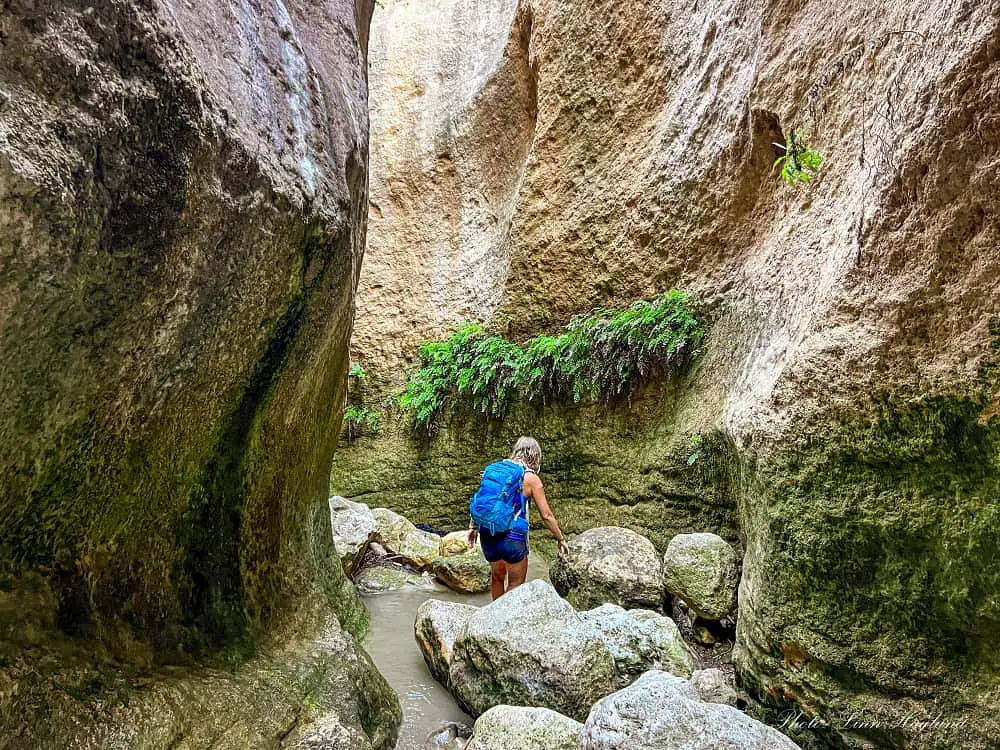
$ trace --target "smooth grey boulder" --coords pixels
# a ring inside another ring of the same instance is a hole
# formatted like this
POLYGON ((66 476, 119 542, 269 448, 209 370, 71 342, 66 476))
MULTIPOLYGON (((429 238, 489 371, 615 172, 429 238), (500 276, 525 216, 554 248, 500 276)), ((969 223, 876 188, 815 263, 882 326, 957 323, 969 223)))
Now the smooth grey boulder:
POLYGON ((593 624, 611 653, 623 686, 631 682, 646 671, 653 669, 664 670, 681 677, 689 677, 694 670, 695 662, 683 640, 676 624, 670 619, 656 612, 638 609, 628 610, 613 604, 605 604, 594 609, 580 613, 582 617, 593 624))
POLYGON ((472 715, 479 716, 493 706, 505 704, 547 707, 573 718, 584 719, 595 701, 617 689, 618 679, 612 656, 595 627, 585 619, 544 580, 535 580, 520 586, 472 614, 456 640, 449 675, 452 692, 462 707, 472 715))
POLYGON ((732 614, 736 608, 737 587, 739 582, 738 559, 735 550, 723 538, 711 533, 678 534, 669 543, 663 559, 663 576, 667 591, 683 600, 696 614, 706 619, 719 620, 732 614))
POLYGON ((353 578, 360 566, 370 543, 375 538, 376 530, 375 518, 367 505, 354 502, 340 496, 331 496, 328 501, 330 512, 334 546, 346 574, 353 578))
POLYGON ((455 641, 458 635, 465 626, 468 620, 479 608, 471 605, 434 599, 428 599, 418 608, 414 624, 414 636, 429 670, 434 678, 447 687, 449 683, 449 672, 455 641))
POLYGON ((649 671, 629 686, 600 700, 590 712, 581 735, 580 747, 586 750, 754 750, 796 750, 798 746, 777 730, 755 720, 731 706, 702 702, 695 688, 689 681, 662 671, 649 671))
POLYGON ((736 690, 724 672, 716 667, 708 669, 697 670, 691 675, 690 682, 702 700, 708 702, 736 706, 738 697, 736 690))
POLYGON ((548 708, 499 705, 488 710, 475 722, 471 739, 464 750, 576 750, 579 746, 579 739, 583 724, 548 708))
POLYGON ((660 560, 655 548, 647 538, 631 530, 618 527, 599 527, 585 531, 568 543, 569 554, 559 556, 550 569, 550 578, 557 591, 579 609, 590 609, 604 603, 613 603, 628 608, 644 608, 661 609, 664 597, 664 591, 660 560))

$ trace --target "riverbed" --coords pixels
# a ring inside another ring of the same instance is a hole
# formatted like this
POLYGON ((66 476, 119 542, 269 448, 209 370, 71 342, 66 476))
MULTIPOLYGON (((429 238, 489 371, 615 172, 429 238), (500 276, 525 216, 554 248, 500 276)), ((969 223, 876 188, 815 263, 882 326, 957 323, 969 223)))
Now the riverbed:
MULTIPOLYGON (((472 725, 473 720, 459 708, 450 695, 429 673, 413 636, 413 625, 418 607, 428 599, 434 598, 482 606, 490 602, 490 594, 459 594, 435 582, 429 582, 426 588, 409 587, 394 591, 364 595, 363 599, 370 613, 370 630, 363 643, 379 669, 399 696, 403 714, 397 750, 423 750, 427 735, 447 720, 472 725)), ((548 578, 548 565, 540 555, 532 553, 529 558, 528 580, 548 578)))

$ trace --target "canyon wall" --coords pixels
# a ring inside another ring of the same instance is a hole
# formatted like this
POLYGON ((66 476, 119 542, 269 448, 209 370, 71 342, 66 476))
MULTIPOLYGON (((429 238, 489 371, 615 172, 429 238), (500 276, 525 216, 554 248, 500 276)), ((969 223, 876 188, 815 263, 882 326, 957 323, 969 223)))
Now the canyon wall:
MULTIPOLYGON (((225 697, 225 681, 205 675, 204 686, 217 692, 196 711, 198 687, 180 682, 160 706, 130 738, 115 711, 128 704, 129 674, 155 672, 161 662, 182 664, 224 653, 230 668, 260 646, 271 647, 323 625, 332 604, 345 628, 359 632, 364 615, 333 554, 326 501, 330 462, 340 424, 355 289, 366 225, 368 136, 366 46, 372 4, 366 0, 243 2, 13 2, 0 10, 0 355, 0 613, 3 627, 0 684, 3 744, 18 746, 152 746, 219 741, 249 706, 225 697), (122 733, 114 741, 86 729, 105 720, 122 733), (197 733, 197 715, 216 721, 215 730, 197 733)), ((355 682, 381 679, 349 638, 304 663, 357 662, 355 682)), ((274 742, 294 728, 296 710, 286 716, 262 732, 274 742)), ((347 716, 352 705, 344 689, 334 702, 347 716)), ((301 699, 307 689, 289 688, 282 701, 301 699)), ((378 720, 356 719, 375 737, 378 720)), ((288 685, 310 674, 303 666, 288 685)))
POLYGON ((374 17, 372 60, 374 180, 369 234, 351 355, 365 368, 361 400, 384 411, 381 433, 346 442, 333 469, 332 490, 438 523, 460 523, 479 470, 524 431, 539 437, 553 508, 571 532, 606 521, 630 525, 657 540, 714 523, 745 550, 736 657, 743 679, 776 705, 830 721, 838 741, 893 747, 989 747, 996 733, 1000 672, 989 644, 1000 634, 995 528, 1000 508, 1000 424, 997 359, 1000 342, 1000 184, 1000 3, 965 0, 921 4, 756 0, 662 3, 542 0, 488 4, 456 0, 432 5, 390 1, 374 17), (677 381, 646 386, 629 408, 519 406, 504 425, 456 414, 435 439, 414 435, 391 403, 422 340, 443 337, 459 320, 481 320, 516 338, 549 331, 597 305, 619 305, 675 287, 694 291, 711 334, 694 366, 677 381), (801 126, 826 162, 812 185, 787 187, 771 168, 786 138, 801 126), (465 79, 461 83, 410 62, 438 56, 465 79), (692 436, 711 448, 687 470, 692 436), (401 138, 417 120, 420 138, 401 138))

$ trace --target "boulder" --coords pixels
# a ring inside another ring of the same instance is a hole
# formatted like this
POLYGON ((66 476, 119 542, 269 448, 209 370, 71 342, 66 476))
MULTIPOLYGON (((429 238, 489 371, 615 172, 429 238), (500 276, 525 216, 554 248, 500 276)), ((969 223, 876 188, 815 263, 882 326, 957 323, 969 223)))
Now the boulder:
POLYGON ((383 508, 376 508, 372 512, 375 519, 378 538, 385 548, 403 561, 419 569, 427 569, 438 555, 440 538, 435 534, 417 529, 408 519, 390 510, 383 508))
POLYGON ((447 687, 449 683, 449 670, 456 638, 469 619, 479 609, 471 605, 434 599, 428 599, 418 608, 414 624, 414 636, 429 670, 434 678, 447 687))
POLYGON ((600 700, 590 712, 581 735, 581 747, 585 750, 663 750, 667 748, 682 748, 688 750, 795 750, 798 746, 777 730, 753 719, 733 707, 702 701, 693 685, 689 681, 662 671, 655 670, 646 673, 629 686, 600 700))
POLYGON ((368 506, 361 503, 357 503, 338 496, 331 496, 328 501, 329 505, 334 546, 346 574, 353 578, 360 566, 370 543, 374 539, 376 532, 376 524, 374 516, 368 506))
POLYGON ((389 548, 400 545, 405 536, 418 529, 407 518, 389 509, 380 507, 372 510, 373 517, 375 521, 377 535, 382 544, 389 548))
POLYGON ((690 681, 701 699, 706 702, 723 704, 733 706, 737 705, 738 695, 731 681, 721 669, 715 668, 696 670, 691 676, 690 681))
POLYGON ((468 530, 449 532, 441 540, 439 546, 439 555, 444 557, 454 555, 461 555, 470 551, 473 547, 468 540, 468 530))
POLYGON ((432 561, 431 569, 436 578, 453 590, 462 593, 482 593, 490 590, 491 576, 491 568, 489 563, 483 555, 481 549, 477 547, 463 554, 448 556, 439 556, 432 561))
POLYGON ((579 609, 589 609, 608 602, 628 608, 661 608, 664 596, 663 581, 658 554, 650 541, 641 535, 628 529, 616 527, 599 527, 584 532, 569 542, 569 554, 557 557, 550 570, 550 577, 557 590, 579 609))
POLYGON ((732 614, 736 607, 736 595, 739 579, 737 554, 734 549, 722 538, 712 533, 677 534, 669 543, 663 561, 664 582, 668 592, 679 597, 698 615, 706 619, 719 620, 732 614))
POLYGON ((428 576, 411 572, 401 568, 382 566, 375 566, 362 568, 355 578, 355 584, 361 593, 378 593, 412 587, 431 590, 434 586, 433 580, 428 576))
POLYGON ((638 609, 628 610, 613 604, 604 604, 597 608, 581 613, 582 617, 594 625, 611 654, 623 685, 628 684, 645 672, 653 669, 664 670, 681 677, 690 677, 696 665, 684 642, 676 624, 670 619, 656 612, 638 609))
POLYGON ((535 580, 520 586, 472 614, 456 640, 449 675, 452 692, 465 710, 476 717, 495 705, 506 704, 548 707, 573 718, 583 719, 595 701, 618 687, 618 678, 611 655, 595 627, 586 620, 545 581, 535 580))
POLYGON ((471 739, 465 750, 576 750, 579 746, 579 739, 583 724, 547 708, 500 705, 487 710, 475 723, 471 739))

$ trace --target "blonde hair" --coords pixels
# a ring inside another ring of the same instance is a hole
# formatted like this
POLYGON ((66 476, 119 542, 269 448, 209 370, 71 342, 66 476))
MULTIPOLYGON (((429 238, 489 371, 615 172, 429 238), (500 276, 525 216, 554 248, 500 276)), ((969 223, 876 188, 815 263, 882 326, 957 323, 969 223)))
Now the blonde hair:
POLYGON ((536 472, 540 470, 541 456, 541 449, 539 443, 533 437, 521 436, 517 441, 510 455, 510 460, 518 461, 526 466, 536 472))

